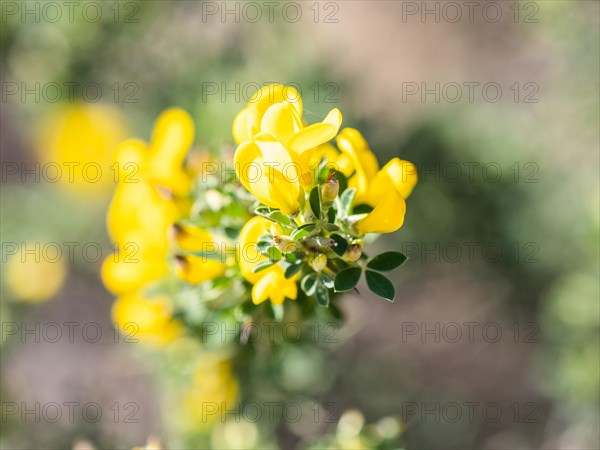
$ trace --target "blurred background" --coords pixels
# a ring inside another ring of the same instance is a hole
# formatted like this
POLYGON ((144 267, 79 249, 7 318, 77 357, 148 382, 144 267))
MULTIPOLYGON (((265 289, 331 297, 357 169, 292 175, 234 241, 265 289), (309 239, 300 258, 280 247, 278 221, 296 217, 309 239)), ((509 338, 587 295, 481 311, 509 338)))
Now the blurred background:
MULTIPOLYGON (((114 185, 113 148, 127 136, 149 139, 154 119, 165 108, 176 105, 190 112, 197 128, 196 147, 216 152, 232 147, 231 121, 258 87, 275 81, 300 88, 309 120, 318 120, 335 106, 344 113, 344 125, 361 129, 382 164, 395 155, 415 163, 421 179, 409 201, 404 228, 373 243, 374 250, 401 248, 411 259, 393 278, 398 294, 394 304, 372 297, 365 288, 340 300, 348 321, 326 353, 292 355, 288 367, 309 367, 320 382, 313 394, 329 405, 334 421, 294 425, 278 443, 288 448, 315 442, 333 429, 342 410, 359 409, 368 424, 388 415, 401 421, 400 440, 407 449, 599 448, 599 117, 599 3, 591 1, 485 2, 407 2, 371 1, 313 2, 71 2, 2 2, 1 40, 2 263, 1 314, 1 448, 130 448, 158 435, 168 447, 192 448, 194 441, 181 426, 181 404, 168 397, 149 354, 116 334, 110 320, 111 295, 104 290, 99 275, 100 262, 112 251, 103 223, 114 185), (19 257, 26 252, 43 256, 40 261, 19 257)), ((276 447, 278 436, 256 436, 256 429, 240 426, 233 440, 220 428, 211 437, 214 448, 276 447)), ((303 384, 291 375, 290 387, 303 384)))

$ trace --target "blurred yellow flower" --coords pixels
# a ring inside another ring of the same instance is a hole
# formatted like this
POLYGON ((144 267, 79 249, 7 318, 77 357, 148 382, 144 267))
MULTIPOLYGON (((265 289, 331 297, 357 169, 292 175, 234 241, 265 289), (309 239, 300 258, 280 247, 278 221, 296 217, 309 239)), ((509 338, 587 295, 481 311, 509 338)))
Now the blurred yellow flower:
POLYGON ((119 295, 136 291, 148 283, 168 274, 169 230, 186 212, 189 206, 185 198, 191 183, 189 175, 184 171, 183 163, 194 137, 193 122, 189 114, 179 109, 173 108, 165 111, 157 118, 150 145, 138 139, 130 139, 122 143, 116 151, 116 160, 121 176, 107 213, 107 229, 110 237, 120 249, 117 253, 108 257, 103 263, 102 276, 105 286, 112 292, 119 295))
POLYGON ((259 90, 250 101, 247 107, 240 112, 234 121, 233 134, 238 146, 234 158, 234 164, 237 175, 243 185, 262 203, 268 206, 279 209, 285 214, 295 214, 300 206, 300 195, 313 184, 315 167, 311 166, 314 154, 319 147, 335 137, 342 123, 342 115, 338 109, 331 110, 322 122, 306 125, 302 118, 302 103, 296 89, 279 85, 271 85, 259 90))
POLYGON ((129 340, 134 342, 138 340, 144 343, 155 346, 161 346, 170 342, 181 334, 182 328, 181 324, 172 318, 173 307, 169 298, 163 297, 146 298, 136 294, 130 294, 119 297, 112 306, 112 316, 121 331, 129 340))
POLYGON ((103 104, 75 103, 60 106, 41 121, 37 129, 35 140, 35 150, 49 177, 56 180, 58 186, 77 196, 102 195, 111 190, 117 176, 114 164, 114 153, 117 146, 129 133, 123 116, 116 107, 103 104))
POLYGON ((190 389, 185 392, 184 403, 184 409, 189 420, 189 424, 194 430, 210 428, 216 422, 222 422, 221 411, 231 411, 235 409, 235 403, 239 394, 239 384, 232 371, 232 365, 230 360, 221 358, 217 355, 212 355, 208 353, 204 353, 196 365, 190 389))
POLYGON ((16 253, 8 258, 4 272, 4 277, 7 288, 16 298, 24 302, 39 303, 49 300, 57 294, 63 286, 67 273, 66 263, 61 258, 49 260, 41 251, 31 252, 30 250, 37 248, 43 248, 43 244, 32 242, 26 242, 21 245, 16 253))
POLYGON ((226 266, 223 262, 215 260, 205 256, 198 256, 190 255, 182 256, 178 255, 175 259, 175 273, 183 280, 191 284, 199 284, 221 276, 225 273, 226 266))
POLYGON ((271 227, 271 222, 264 218, 256 216, 249 220, 241 230, 238 240, 238 258, 240 269, 242 274, 248 281, 254 285, 251 293, 252 300, 254 304, 258 304, 268 299, 275 305, 281 305, 286 297, 293 300, 297 299, 297 286, 296 281, 297 275, 287 280, 284 275, 284 270, 280 265, 276 264, 268 268, 255 273, 253 269, 257 264, 268 260, 257 249, 256 244, 261 236, 265 235, 271 227))
POLYGON ((130 241, 118 252, 107 257, 102 264, 101 275, 104 284, 107 289, 115 295, 119 295, 135 291, 142 288, 147 284, 162 277, 168 273, 168 261, 165 253, 157 252, 153 252, 152 249, 142 249, 136 242, 130 241))

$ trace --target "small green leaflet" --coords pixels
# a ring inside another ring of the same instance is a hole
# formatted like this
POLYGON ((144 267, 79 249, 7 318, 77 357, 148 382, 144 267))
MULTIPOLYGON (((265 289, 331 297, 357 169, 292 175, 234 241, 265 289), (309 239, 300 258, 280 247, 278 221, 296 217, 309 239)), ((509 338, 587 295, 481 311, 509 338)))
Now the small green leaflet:
POLYGON ((391 281, 381 274, 370 270, 365 270, 367 285, 371 291, 377 295, 386 299, 393 302, 395 297, 395 289, 391 281))
POLYGON ((285 270, 284 275, 286 279, 292 278, 293 276, 301 270, 303 262, 302 260, 298 260, 294 263, 289 265, 285 270))
POLYGON ((316 274, 312 273, 304 277, 301 283, 301 288, 305 293, 308 297, 314 294, 316 290, 317 281, 317 277, 316 274))
POLYGON ((336 275, 334 283, 334 288, 336 292, 341 292, 348 291, 354 288, 359 282, 362 271, 360 267, 350 267, 341 271, 336 275))
POLYGON ((399 252, 394 251, 390 251, 378 255, 374 257, 367 263, 367 267, 374 270, 381 271, 387 271, 394 270, 405 262, 408 258, 403 254, 399 252))
POLYGON ((341 207, 338 216, 341 218, 345 218, 349 216, 352 211, 352 207, 354 199, 356 192, 356 188, 348 188, 341 194, 340 199, 340 203, 341 207))
POLYGON ((275 264, 275 261, 269 261, 264 261, 257 264, 256 264, 252 270, 255 273, 259 272, 275 264))
POLYGON ((324 282, 320 278, 316 284, 316 290, 315 294, 317 301, 317 303, 321 306, 327 307, 329 304, 329 290, 324 282))
POLYGON ((320 218, 321 212, 320 201, 319 186, 316 186, 311 190, 309 200, 311 209, 316 218, 320 218))
POLYGON ((346 251, 347 250, 349 245, 347 241, 341 235, 333 233, 330 237, 334 242, 335 240, 335 244, 332 248, 332 249, 339 257, 343 256, 346 251))

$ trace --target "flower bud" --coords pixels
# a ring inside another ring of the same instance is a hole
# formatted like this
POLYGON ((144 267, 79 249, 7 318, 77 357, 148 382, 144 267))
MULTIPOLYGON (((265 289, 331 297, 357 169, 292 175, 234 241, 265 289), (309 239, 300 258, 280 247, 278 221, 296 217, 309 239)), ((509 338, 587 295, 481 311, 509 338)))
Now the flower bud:
POLYGON ((273 238, 273 239, 278 249, 283 253, 290 253, 295 251, 299 249, 299 244, 288 236, 276 235, 273 238))
POLYGON ((325 204, 329 204, 333 203, 338 194, 339 190, 339 183, 337 179, 334 171, 330 171, 330 172, 323 186, 322 185, 321 196, 322 202, 325 204))
POLYGON ((362 253, 362 245, 359 243, 352 243, 348 248, 344 254, 343 259, 350 262, 354 262, 358 260, 360 257, 362 253))
POLYGON ((326 267, 327 263, 327 259, 326 255, 322 254, 318 254, 311 258, 311 259, 309 263, 312 268, 317 272, 321 272, 326 267))

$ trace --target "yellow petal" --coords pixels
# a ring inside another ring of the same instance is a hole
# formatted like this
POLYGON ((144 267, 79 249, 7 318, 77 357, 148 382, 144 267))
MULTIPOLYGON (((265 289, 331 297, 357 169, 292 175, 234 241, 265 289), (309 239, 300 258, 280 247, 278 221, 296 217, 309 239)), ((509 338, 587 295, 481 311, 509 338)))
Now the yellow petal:
POLYGON ((299 208, 299 203, 300 187, 296 179, 286 176, 271 166, 265 164, 262 157, 258 157, 251 164, 247 165, 248 169, 240 174, 245 178, 240 177, 241 180, 245 180, 244 184, 251 193, 263 204, 272 208, 280 209, 283 214, 291 215, 296 213, 299 208))
POLYGON ((122 182, 135 183, 139 178, 141 176, 140 171, 144 165, 149 152, 147 144, 141 140, 137 139, 128 139, 119 145, 116 151, 116 162, 118 163, 120 172, 117 177, 117 182, 122 182))
POLYGON ((168 268, 164 255, 160 254, 153 260, 149 255, 133 254, 129 255, 123 253, 110 255, 103 261, 101 272, 102 279, 104 284, 109 291, 115 294, 120 294, 134 291, 155 280, 167 274, 168 268))
POLYGON ((118 185, 107 213, 107 228, 112 241, 123 244, 128 241, 124 237, 134 231, 146 235, 147 240, 153 243, 167 242, 167 228, 178 219, 180 212, 173 202, 160 196, 156 188, 141 180, 137 183, 123 183, 118 185))
POLYGON ((119 297, 112 306, 112 317, 122 331, 124 339, 128 339, 129 343, 140 341, 144 343, 159 346, 168 343, 181 334, 181 324, 171 318, 173 309, 170 299, 166 297, 144 298, 136 294, 132 294, 119 297))
POLYGON ((263 274, 255 283, 252 289, 251 296, 254 304, 259 304, 261 303, 271 296, 274 290, 274 285, 276 281, 276 276, 274 272, 269 272, 263 274))
POLYGON ((15 297, 22 301, 35 303, 49 300, 60 291, 67 275, 67 268, 63 259, 52 260, 47 258, 41 257, 39 252, 29 252, 38 246, 43 249, 47 243, 43 243, 27 242, 22 244, 16 253, 12 253, 3 269, 3 277, 7 288, 15 297))
POLYGON ((186 111, 176 108, 171 108, 163 112, 156 121, 152 137, 151 148, 151 157, 154 165, 159 166, 160 164, 175 165, 182 165, 186 155, 194 140, 194 126, 192 118, 186 111))
POLYGON ((238 178, 242 185, 249 191, 251 191, 251 183, 258 179, 258 177, 262 175, 260 166, 256 160, 261 157, 261 152, 258 146, 254 142, 246 141, 239 145, 236 150, 234 156, 234 167, 238 178))
POLYGON ((292 158, 292 156, 288 150, 283 146, 281 142, 271 135, 266 133, 261 133, 255 137, 255 141, 261 152, 262 157, 266 165, 270 166, 283 173, 290 178, 298 179, 297 165, 292 158))
POLYGON ((406 206, 404 198, 394 189, 390 189, 386 196, 384 196, 371 212, 364 218, 358 221, 356 225, 359 234, 374 233, 385 233, 395 231, 401 227, 403 223, 406 210, 406 206))
POLYGON ((380 198, 393 186, 400 195, 405 199, 409 196, 416 184, 418 179, 416 168, 412 163, 396 158, 392 158, 378 173, 373 179, 369 188, 369 197, 376 199, 380 198))
POLYGON ((332 159, 332 160, 335 165, 336 169, 337 170, 343 173, 346 177, 350 177, 354 173, 355 169, 355 161, 348 155, 343 153, 332 159))
POLYGON ((284 274, 282 282, 281 280, 282 286, 282 292, 284 296, 290 299, 295 300, 297 297, 297 280, 298 276, 295 276, 290 279, 286 279, 284 274))
POLYGON ((249 107, 254 107, 260 116, 261 117, 271 105, 282 102, 289 102, 296 109, 298 116, 302 117, 302 100, 297 90, 290 86, 286 86, 279 84, 272 84, 264 87, 260 89, 253 95, 248 104, 249 107))
POLYGON ((253 303, 258 304, 269 298, 273 305, 281 305, 286 297, 295 300, 297 296, 297 290, 296 277, 289 279, 285 279, 284 272, 280 266, 274 266, 259 273, 261 277, 253 286, 251 295, 253 303))
POLYGON ((359 156, 366 177, 369 181, 376 175, 379 169, 379 165, 376 157, 368 147, 362 152, 361 152, 359 156))
POLYGON ((233 122, 232 133, 237 144, 241 144, 243 142, 252 140, 254 135, 260 131, 260 118, 258 110, 252 106, 250 106, 240 111, 236 116, 233 122))
POLYGON ((304 128, 294 135, 288 142, 288 147, 295 153, 300 154, 306 150, 316 147, 327 142, 335 137, 342 123, 342 114, 337 108, 333 108, 322 122, 310 125, 304 128))
POLYGON ((64 189, 68 192, 89 201, 91 195, 101 196, 111 191, 114 187, 114 171, 115 151, 117 147, 129 134, 122 112, 114 106, 98 103, 64 103, 42 117, 42 121, 32 131, 34 148, 40 161, 59 165, 63 170, 63 176, 57 177, 57 186, 64 189))
POLYGON ((283 144, 287 143, 288 139, 295 133, 295 122, 294 118, 295 112, 293 105, 287 102, 283 102, 272 105, 268 108, 262 118, 261 123, 261 132, 270 134, 283 144))
POLYGON ((273 208, 278 208, 285 214, 294 214, 299 208, 299 199, 300 190, 297 166, 292 160, 289 154, 283 146, 271 136, 266 134, 260 134, 256 143, 246 142, 237 147, 234 157, 234 166, 241 183, 262 203, 273 208), (262 154, 263 150, 267 156, 269 164, 264 161, 262 154), (284 169, 283 173, 276 168, 284 169))
POLYGON ((184 256, 177 256, 175 260, 175 274, 189 284, 199 284, 216 278, 221 276, 225 273, 226 267, 224 263, 220 261, 212 259, 206 256, 201 256, 188 255, 184 256))
POLYGON ((338 147, 342 152, 354 155, 356 155, 361 152, 368 148, 368 144, 362 135, 358 130, 351 128, 345 128, 341 130, 336 140, 338 147))
POLYGON ((260 237, 267 233, 270 228, 271 223, 268 219, 257 216, 249 220, 242 229, 238 238, 237 254, 237 258, 241 273, 251 284, 255 282, 260 278, 261 273, 255 273, 252 271, 255 265, 267 259, 258 251, 256 245, 260 237))
POLYGON ((374 176, 378 168, 378 163, 376 158, 369 148, 367 143, 360 132, 351 128, 345 128, 339 134, 336 139, 337 146, 342 152, 342 156, 338 159, 338 163, 342 166, 344 174, 350 170, 349 165, 353 166, 354 174, 349 181, 349 187, 353 187, 357 190, 355 200, 357 204, 366 202, 370 179, 374 176))
POLYGON ((212 237, 207 231, 192 225, 186 224, 175 224, 170 227, 169 231, 172 238, 181 250, 190 251, 204 251, 214 245, 212 237))

